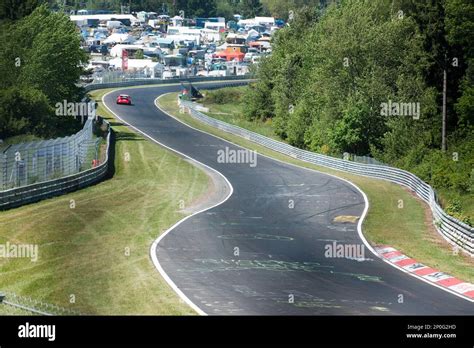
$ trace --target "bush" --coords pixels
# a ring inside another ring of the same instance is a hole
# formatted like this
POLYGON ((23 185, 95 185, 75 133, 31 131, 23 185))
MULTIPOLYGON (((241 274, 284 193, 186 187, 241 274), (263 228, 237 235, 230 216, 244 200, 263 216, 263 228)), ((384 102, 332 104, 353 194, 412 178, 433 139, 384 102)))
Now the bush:
POLYGON ((40 91, 31 87, 10 87, 5 89, 0 89, 0 139, 2 139, 22 134, 48 135, 49 121, 53 114, 53 110, 49 105, 46 96, 40 91))
POLYGON ((208 91, 205 97, 204 101, 217 104, 238 103, 241 101, 242 93, 241 91, 236 89, 230 88, 226 88, 213 91, 208 91))
POLYGON ((447 213, 453 217, 469 225, 473 225, 472 224, 470 216, 465 215, 463 211, 463 208, 460 201, 457 199, 451 199, 453 200, 449 200, 447 205, 445 209, 446 213, 447 213))

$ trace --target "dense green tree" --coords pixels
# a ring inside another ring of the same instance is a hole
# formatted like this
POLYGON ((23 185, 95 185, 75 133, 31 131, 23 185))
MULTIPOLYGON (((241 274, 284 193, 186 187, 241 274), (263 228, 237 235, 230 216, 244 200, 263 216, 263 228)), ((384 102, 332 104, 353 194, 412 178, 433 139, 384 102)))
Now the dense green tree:
POLYGON ((248 102, 245 111, 245 116, 250 120, 258 120, 263 121, 274 116, 274 105, 271 96, 273 87, 272 77, 274 73, 271 59, 267 63, 265 58, 262 65, 256 74, 258 82, 250 85, 246 92, 245 98, 248 102))
POLYGON ((176 0, 176 10, 178 14, 181 9, 185 12, 185 16, 188 18, 198 17, 202 17, 206 18, 215 16, 216 12, 216 0, 203 1, 199 0, 176 0))
POLYGON ((83 72, 82 63, 86 62, 87 56, 80 48, 80 38, 74 24, 64 14, 50 12, 45 5, 41 5, 29 15, 15 22, 8 24, 8 30, 1 31, 0 40, 3 48, 0 52, 0 73, 2 74, 1 95, 3 107, 0 111, 0 116, 3 136, 26 132, 42 136, 49 136, 53 134, 62 135, 73 131, 78 122, 70 118, 55 117, 52 106, 64 100, 68 102, 78 102, 82 94, 81 90, 76 84, 83 72))
POLYGON ((328 4, 328 2, 320 0, 261 0, 264 10, 269 14, 274 17, 286 20, 289 18, 290 12, 295 13, 301 9, 301 8, 306 7, 313 9, 320 9, 326 7, 328 4))
POLYGON ((0 21, 14 21, 22 18, 30 14, 34 9, 46 1, 44 0, 0 0, 0 21))
POLYGON ((459 69, 466 74, 462 77, 459 90, 460 94, 455 106, 459 117, 459 121, 461 125, 470 126, 474 126, 474 2, 467 0, 448 0, 446 3, 446 25, 447 39, 450 44, 461 47, 461 54, 457 57, 452 57, 452 59, 458 59, 460 67, 459 69))
MULTIPOLYGON (((86 5, 84 8, 92 10, 103 10, 120 11, 120 4, 123 2, 119 0, 87 0, 86 3, 85 1, 86 5)), ((133 1, 134 5, 137 1, 133 1)))
MULTIPOLYGON (((334 154, 346 151, 367 154, 372 146, 379 149, 382 135, 387 131, 386 120, 380 113, 380 104, 390 98, 419 103, 424 93, 431 95, 422 82, 422 74, 427 64, 422 49, 422 42, 415 23, 411 18, 399 19, 391 13, 388 1, 375 3, 348 1, 343 6, 330 8, 326 16, 321 17, 321 11, 314 7, 296 12, 289 26, 279 31, 274 39, 272 57, 268 60, 272 63, 273 74, 269 75, 273 86, 271 92, 275 113, 275 125, 277 133, 288 140, 292 144, 316 150, 328 147, 334 154)), ((257 84, 270 86, 268 81, 261 80, 257 84)))
POLYGON ((263 7, 260 1, 261 0, 241 0, 239 4, 238 9, 241 15, 245 18, 252 18, 266 13, 263 12, 263 7))
POLYGON ((46 136, 52 134, 52 129, 46 126, 52 114, 52 110, 45 95, 40 91, 34 88, 13 86, 5 89, 0 89, 0 139, 4 139, 8 137, 20 134, 41 134, 46 136))
POLYGON ((226 20, 234 20, 233 15, 236 14, 236 9, 233 5, 229 0, 217 0, 216 5, 216 16, 226 18, 226 20))
POLYGON ((59 101, 66 100, 73 101, 78 95, 80 91, 76 84, 83 71, 81 64, 87 62, 87 56, 80 48, 80 38, 74 24, 63 14, 50 12, 44 5, 34 11, 31 15, 19 21, 11 35, 21 61, 20 66, 13 66, 17 71, 17 82, 21 85, 28 85, 39 89, 46 95, 53 104, 59 101))

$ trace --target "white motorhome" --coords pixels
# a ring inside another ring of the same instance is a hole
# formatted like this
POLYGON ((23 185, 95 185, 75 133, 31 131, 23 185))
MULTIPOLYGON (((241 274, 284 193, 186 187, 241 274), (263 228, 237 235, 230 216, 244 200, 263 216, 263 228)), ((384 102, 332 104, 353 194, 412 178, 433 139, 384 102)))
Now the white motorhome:
POLYGON ((226 27, 226 23, 224 22, 209 22, 207 20, 204 24, 205 29, 209 29, 219 31, 219 32, 225 30, 226 27))

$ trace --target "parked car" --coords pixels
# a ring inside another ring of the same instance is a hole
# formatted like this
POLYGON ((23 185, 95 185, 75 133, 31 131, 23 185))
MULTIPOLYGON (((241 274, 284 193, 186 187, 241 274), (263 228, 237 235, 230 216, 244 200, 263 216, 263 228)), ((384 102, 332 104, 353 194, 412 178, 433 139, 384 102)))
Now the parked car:
POLYGON ((104 55, 108 54, 108 49, 106 45, 91 45, 89 48, 89 52, 92 53, 100 53, 104 55))
POLYGON ((80 81, 84 83, 92 83, 94 79, 92 76, 93 75, 84 75, 80 76, 80 81))
POLYGON ((132 105, 132 101, 130 96, 128 95, 122 94, 118 96, 116 102, 118 103, 116 104, 121 104, 132 105))

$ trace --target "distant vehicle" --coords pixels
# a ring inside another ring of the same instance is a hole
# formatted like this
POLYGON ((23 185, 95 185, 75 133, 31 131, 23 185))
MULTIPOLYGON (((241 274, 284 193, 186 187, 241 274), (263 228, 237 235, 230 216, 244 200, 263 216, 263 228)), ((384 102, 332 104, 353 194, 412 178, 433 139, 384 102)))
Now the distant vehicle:
POLYGON ((94 79, 91 75, 82 75, 84 76, 80 76, 80 81, 86 83, 92 83, 94 79))
POLYGON ((251 63, 255 64, 259 64, 257 63, 261 60, 261 56, 253 56, 251 59, 251 63))
POLYGON ((251 62, 253 58, 258 56, 258 53, 254 52, 250 52, 249 50, 249 52, 245 54, 243 61, 246 62, 251 62))
POLYGON ((106 27, 109 29, 119 28, 123 25, 121 21, 115 20, 110 20, 106 22, 106 27))
POLYGON ((116 102, 118 103, 116 104, 121 104, 132 105, 132 101, 130 96, 128 95, 122 94, 118 96, 116 102))

